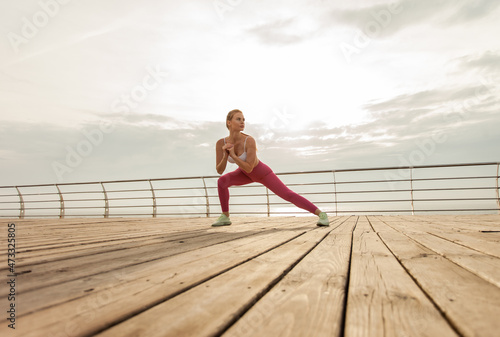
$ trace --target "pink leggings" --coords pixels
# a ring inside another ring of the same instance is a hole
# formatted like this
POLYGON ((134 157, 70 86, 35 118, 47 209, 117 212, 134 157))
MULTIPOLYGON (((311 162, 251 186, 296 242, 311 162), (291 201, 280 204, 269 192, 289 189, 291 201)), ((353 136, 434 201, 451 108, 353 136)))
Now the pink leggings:
POLYGON ((218 193, 221 206, 223 212, 229 212, 229 187, 248 184, 254 182, 258 182, 264 185, 268 188, 275 194, 287 201, 292 203, 298 207, 306 210, 314 214, 317 208, 316 206, 306 199, 289 189, 276 175, 267 165, 260 161, 258 165, 249 174, 239 168, 234 171, 221 176, 218 180, 218 193))

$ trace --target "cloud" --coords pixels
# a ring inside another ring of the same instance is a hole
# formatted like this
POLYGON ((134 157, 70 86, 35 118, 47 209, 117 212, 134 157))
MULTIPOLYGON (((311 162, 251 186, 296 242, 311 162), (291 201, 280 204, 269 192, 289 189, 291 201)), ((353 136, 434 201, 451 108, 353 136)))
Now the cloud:
POLYGON ((500 160, 500 155, 496 145, 500 138, 495 126, 500 124, 499 102, 492 88, 479 83, 473 83, 444 88, 440 87, 421 91, 404 93, 382 101, 365 103, 363 107, 368 114, 364 122, 354 125, 347 125, 339 127, 326 127, 320 122, 310 123, 307 128, 292 131, 285 128, 271 128, 259 127, 252 131, 263 150, 263 155, 273 163, 278 170, 285 171, 308 169, 307 163, 311 160, 324 169, 402 165, 404 163, 416 165, 500 160), (278 157, 287 158, 279 162, 278 157))
POLYGON ((118 30, 124 26, 129 21, 124 20, 120 21, 115 21, 107 26, 94 31, 84 33, 80 36, 75 37, 71 37, 71 39, 62 43, 53 44, 35 52, 14 59, 10 62, 2 65, 3 69, 21 63, 25 62, 30 59, 37 58, 46 54, 53 54, 59 51, 68 49, 81 44, 89 40, 96 38, 102 38, 102 36, 112 33, 118 30))
POLYGON ((459 6, 456 10, 450 17, 447 21, 452 24, 461 24, 466 23, 470 21, 477 20, 489 15, 499 7, 500 3, 496 0, 468 0, 459 2, 459 6))
POLYGON ((403 94, 384 101, 365 104, 364 108, 368 112, 371 119, 380 126, 383 122, 393 127, 400 127, 402 132, 394 136, 403 138, 408 135, 408 130, 414 130, 416 134, 423 131, 447 127, 481 115, 490 115, 498 108, 499 102, 493 90, 492 83, 481 83, 454 87, 446 89, 440 88, 413 93, 403 94))
POLYGON ((111 180, 121 179, 158 178, 175 176, 208 175, 216 175, 212 146, 225 132, 223 124, 209 122, 188 124, 168 118, 164 119, 159 116, 145 116, 142 120, 136 116, 129 116, 121 120, 117 119, 111 126, 107 124, 107 129, 98 123, 89 123, 72 129, 62 126, 46 124, 19 122, 4 122, 0 128, 0 161, 2 168, 0 185, 111 180), (177 124, 176 128, 162 128, 165 120, 172 125, 177 124))
POLYGON ((146 126, 155 127, 161 130, 193 130, 199 127, 199 123, 191 122, 165 115, 158 114, 152 113, 138 113, 130 112, 128 113, 123 113, 119 115, 113 114, 97 114, 106 118, 115 120, 115 122, 124 125, 129 125, 146 126))
POLYGON ((399 0, 401 1, 390 2, 363 7, 344 9, 335 8, 330 10, 322 19, 324 26, 329 27, 339 24, 350 26, 362 31, 371 38, 384 38, 395 34, 409 27, 420 24, 444 27, 450 26, 459 25, 491 15, 493 11, 500 7, 500 2, 492 0, 399 0))
MULTIPOLYGON (((51 163, 66 164, 69 149, 84 151, 88 133, 99 129, 99 120, 113 121, 115 128, 63 177, 65 182, 215 174, 213 145, 217 139, 227 134, 224 124, 203 121, 224 119, 225 112, 237 106, 254 115, 248 119, 248 133, 257 138, 260 158, 278 172, 302 170, 399 165, 399 157, 407 158, 423 142, 440 133, 446 135, 447 141, 437 144, 435 154, 424 159, 429 162, 462 162, 478 160, 498 160, 498 84, 500 52, 493 48, 498 24, 495 18, 500 2, 489 0, 398 0, 361 0, 354 2, 243 2, 220 21, 210 2, 159 2, 154 0, 138 8, 134 2, 107 3, 87 2, 69 6, 26 46, 19 57, 23 62, 0 67, 0 88, 6 114, 0 126, 0 179, 5 184, 58 182, 51 163), (111 113, 112 102, 142 83, 147 66, 157 64, 170 73, 167 80, 132 112, 120 115, 111 113), (371 46, 365 58, 346 66, 345 60, 337 58, 338 44, 350 28, 365 29, 370 21, 384 27, 376 37, 387 40, 371 46), (297 117, 289 127, 275 127, 270 112, 279 106, 288 106, 297 117), (342 117, 353 114, 366 117, 352 125, 331 127, 332 123, 348 123, 342 117), (265 124, 250 124, 256 120, 265 124)), ((19 31, 22 17, 40 9, 32 3, 26 11, 10 17, 3 29, 19 31)))
POLYGON ((459 68, 462 70, 478 70, 478 71, 488 75, 498 74, 500 71, 500 51, 489 50, 485 52, 478 56, 476 55, 470 55, 462 57, 456 60, 459 64, 459 68))
MULTIPOLYGON (((50 183, 216 175, 214 148, 216 141, 228 133, 221 122, 187 122, 180 119, 151 114, 131 114, 115 119, 113 130, 98 136, 101 125, 90 123, 71 129, 61 126, 34 123, 6 122, 0 127, 0 162, 2 166, 1 185, 50 183), (69 167, 70 171, 62 173, 62 182, 53 166, 55 162, 69 167), (74 152, 80 155, 82 161, 75 165, 74 152)), ((371 112, 370 118, 363 123, 338 127, 325 127, 323 123, 313 122, 303 129, 291 131, 286 128, 273 128, 273 125, 247 124, 247 132, 256 138, 259 158, 278 172, 401 165, 424 146, 433 150, 416 164, 433 164, 500 160, 497 145, 500 141, 496 126, 500 124, 500 119, 493 101, 476 105, 471 109, 448 114, 434 112, 431 108, 441 91, 402 95, 393 99, 364 106, 371 112)), ((228 170, 237 168, 230 164, 228 170)))
POLYGON ((257 38, 261 43, 269 45, 285 45, 303 42, 313 36, 314 31, 309 31, 305 28, 301 26, 301 20, 297 17, 291 17, 289 18, 276 20, 256 25, 246 30, 246 33, 257 38))

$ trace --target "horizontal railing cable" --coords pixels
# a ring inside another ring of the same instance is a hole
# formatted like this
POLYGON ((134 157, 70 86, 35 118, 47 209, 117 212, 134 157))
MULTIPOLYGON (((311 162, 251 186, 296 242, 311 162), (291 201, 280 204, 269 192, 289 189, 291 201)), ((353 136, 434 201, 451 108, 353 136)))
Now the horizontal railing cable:
MULTIPOLYGON (((343 169, 276 173, 284 180, 286 185, 307 198, 327 212, 337 214, 386 213, 417 214, 421 212, 491 212, 500 213, 499 170, 500 164, 496 162, 475 163, 343 169), (385 176, 379 176, 384 170, 385 176)), ((30 185, 0 186, 0 217, 19 218, 31 217, 122 216, 214 216, 221 212, 217 192, 217 179, 221 176, 195 176, 189 177, 102 181, 30 185)), ((260 184, 253 184, 232 187, 231 198, 232 214, 291 215, 308 213, 280 200, 260 184)))

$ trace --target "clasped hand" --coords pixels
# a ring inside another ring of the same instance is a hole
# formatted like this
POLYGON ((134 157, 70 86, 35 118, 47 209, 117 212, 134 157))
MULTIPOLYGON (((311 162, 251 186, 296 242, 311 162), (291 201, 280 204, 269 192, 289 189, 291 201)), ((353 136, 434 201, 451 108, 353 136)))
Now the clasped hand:
POLYGON ((232 157, 235 156, 234 148, 234 144, 228 143, 227 143, 221 148, 232 157))

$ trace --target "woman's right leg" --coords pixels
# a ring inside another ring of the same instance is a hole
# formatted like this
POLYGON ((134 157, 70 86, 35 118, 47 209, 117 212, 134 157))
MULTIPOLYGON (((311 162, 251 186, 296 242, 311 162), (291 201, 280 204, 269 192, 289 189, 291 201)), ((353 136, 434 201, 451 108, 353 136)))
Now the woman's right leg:
POLYGON ((285 200, 293 204, 298 207, 308 211, 313 214, 317 214, 318 207, 302 196, 295 192, 291 190, 278 178, 274 172, 269 174, 260 181, 265 186, 275 194, 285 200))
POLYGON ((229 198, 230 196, 229 191, 229 187, 234 186, 244 185, 253 182, 248 176, 239 168, 234 171, 226 174, 222 176, 218 179, 218 194, 222 210, 222 212, 228 217, 229 207, 229 198))
POLYGON ((310 201, 291 190, 284 184, 268 166, 261 162, 256 166, 250 175, 252 179, 264 185, 275 194, 283 199, 292 203, 298 207, 308 211, 313 214, 317 214, 319 209, 312 203, 310 201))

